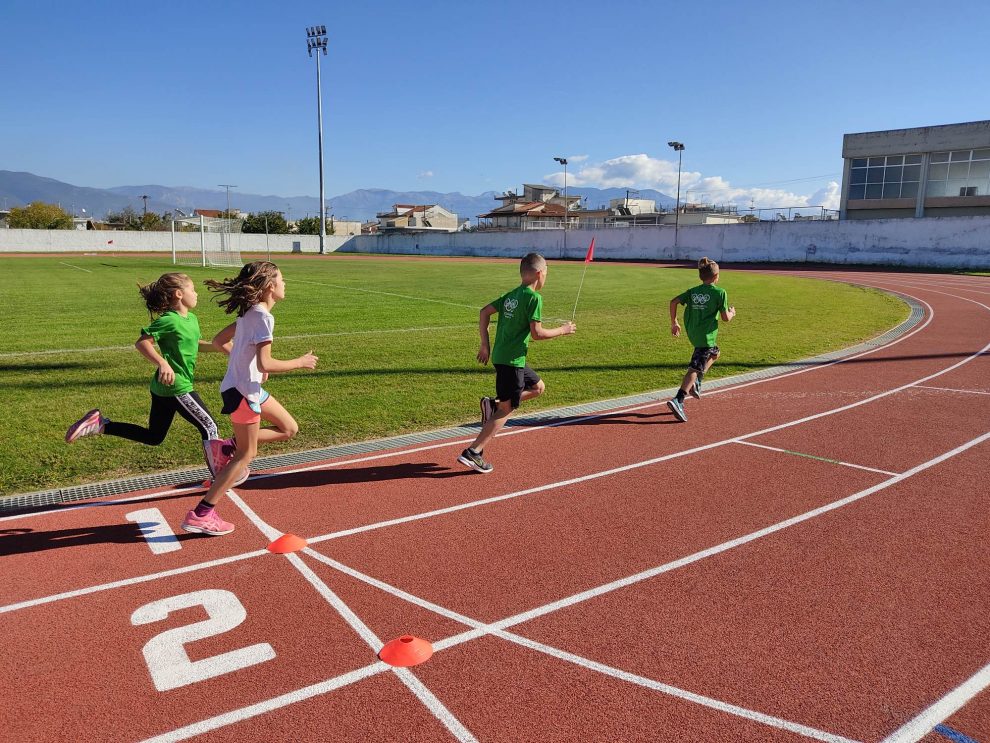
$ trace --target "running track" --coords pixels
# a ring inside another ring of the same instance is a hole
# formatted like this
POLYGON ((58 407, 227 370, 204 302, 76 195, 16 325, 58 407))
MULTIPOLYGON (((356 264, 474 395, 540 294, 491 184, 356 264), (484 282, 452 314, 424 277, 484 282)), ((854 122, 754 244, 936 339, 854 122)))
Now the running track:
POLYGON ((550 426, 512 429, 489 450, 497 469, 488 477, 467 472, 453 461, 464 441, 447 441, 253 477, 221 509, 239 528, 228 537, 171 536, 198 491, 176 489, 0 519, 0 612, 3 739, 15 741, 175 740, 238 741, 396 740, 565 741, 990 741, 990 491, 986 476, 990 434, 990 280, 975 277, 817 271, 818 277, 867 284, 910 295, 927 307, 924 320, 897 341, 864 355, 766 380, 717 389, 688 404, 689 424, 675 424, 662 402, 550 426), (389 667, 375 657, 382 643, 408 633, 433 641, 434 657, 408 670, 389 667), (309 549, 285 557, 264 550, 283 531, 308 538, 309 549))

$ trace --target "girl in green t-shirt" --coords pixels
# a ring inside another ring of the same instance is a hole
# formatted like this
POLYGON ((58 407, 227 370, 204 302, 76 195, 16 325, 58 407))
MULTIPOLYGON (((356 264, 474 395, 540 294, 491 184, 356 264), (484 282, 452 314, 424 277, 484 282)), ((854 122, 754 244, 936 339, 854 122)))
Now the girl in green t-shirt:
POLYGON ((124 438, 151 446, 163 443, 177 412, 200 432, 208 467, 215 476, 226 450, 233 451, 233 440, 219 440, 217 424, 202 400, 192 387, 198 352, 216 350, 211 343, 202 340, 198 319, 190 310, 196 307, 198 299, 192 280, 184 273, 166 273, 153 283, 138 287, 153 321, 143 329, 134 347, 157 368, 151 380, 151 404, 148 427, 112 421, 95 408, 67 429, 65 441, 71 443, 82 437, 103 434, 124 438))

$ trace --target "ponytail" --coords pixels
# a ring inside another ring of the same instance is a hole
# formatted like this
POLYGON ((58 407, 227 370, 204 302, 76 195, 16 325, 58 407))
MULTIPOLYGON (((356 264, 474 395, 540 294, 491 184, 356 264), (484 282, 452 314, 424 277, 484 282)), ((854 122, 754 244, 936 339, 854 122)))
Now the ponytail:
POLYGON ((149 313, 153 316, 162 314, 171 309, 173 305, 175 291, 183 289, 191 280, 185 273, 165 273, 158 280, 146 285, 137 284, 139 292, 144 300, 149 313))

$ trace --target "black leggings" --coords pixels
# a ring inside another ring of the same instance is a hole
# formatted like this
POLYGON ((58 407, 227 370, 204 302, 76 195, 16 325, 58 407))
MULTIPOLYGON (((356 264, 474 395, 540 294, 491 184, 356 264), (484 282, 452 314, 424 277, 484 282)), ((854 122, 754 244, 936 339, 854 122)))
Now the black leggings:
POLYGON ((167 397, 151 394, 152 401, 149 417, 149 424, 147 428, 134 424, 109 421, 105 425, 104 434, 120 437, 155 447, 163 442, 171 426, 176 412, 196 427, 204 441, 218 438, 218 427, 208 409, 194 390, 174 397, 167 397))

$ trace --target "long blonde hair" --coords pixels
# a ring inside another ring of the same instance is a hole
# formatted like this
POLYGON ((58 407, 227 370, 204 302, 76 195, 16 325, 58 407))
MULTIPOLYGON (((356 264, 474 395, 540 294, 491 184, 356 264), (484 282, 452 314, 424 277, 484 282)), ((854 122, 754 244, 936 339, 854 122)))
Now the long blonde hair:
POLYGON ((176 291, 184 289, 187 285, 193 283, 187 274, 175 272, 171 272, 162 275, 155 281, 146 285, 138 285, 139 292, 143 298, 151 316, 160 315, 173 308, 176 291))
POLYGON ((241 318, 251 307, 261 302, 265 292, 275 283, 279 269, 274 263, 267 261, 256 261, 244 265, 236 277, 219 281, 209 279, 204 282, 210 290, 220 295, 227 295, 225 299, 218 299, 217 303, 228 314, 236 313, 241 318))

